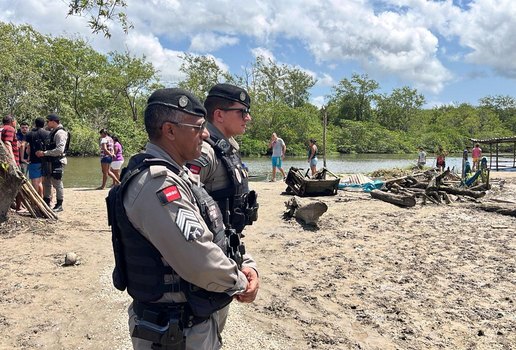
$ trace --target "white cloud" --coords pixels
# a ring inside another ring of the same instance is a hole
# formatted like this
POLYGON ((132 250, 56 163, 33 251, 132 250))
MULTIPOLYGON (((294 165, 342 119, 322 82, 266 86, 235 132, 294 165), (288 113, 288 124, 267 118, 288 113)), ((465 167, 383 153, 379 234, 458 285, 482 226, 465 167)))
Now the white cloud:
POLYGON ((273 53, 269 50, 265 48, 262 47, 252 48, 251 51, 252 55, 256 58, 258 57, 262 57, 267 61, 269 60, 273 62, 276 62, 276 59, 273 53))
POLYGON ((310 102, 317 107, 320 108, 324 105, 325 105, 326 101, 325 96, 317 96, 313 98, 312 98, 310 102))
POLYGON ((467 12, 457 21, 453 27, 454 34, 458 36, 461 44, 466 47, 470 48, 472 51, 466 55, 466 61, 477 64, 490 66, 499 74, 512 78, 516 78, 516 42, 514 39, 514 33, 516 33, 516 8, 513 1, 507 0, 495 1, 479 0, 471 4, 471 10, 467 12))
POLYGON ((163 47, 156 36, 131 33, 128 37, 126 44, 129 51, 137 56, 145 55, 148 61, 152 62, 154 66, 159 72, 163 83, 168 86, 172 86, 184 78, 184 74, 181 73, 179 69, 183 60, 179 57, 184 53, 181 51, 176 51, 163 48, 163 47))
POLYGON ((226 46, 232 46, 238 44, 239 40, 237 37, 233 36, 217 35, 213 33, 200 33, 192 37, 190 46, 189 51, 197 52, 199 53, 212 52, 226 46))
MULTIPOLYGON (((18 1, 0 0, 0 20, 17 24, 30 23, 38 31, 59 35, 65 32, 90 38, 93 47, 103 52, 128 50, 138 54, 145 54, 161 73, 166 81, 176 81, 181 78, 179 56, 184 48, 199 53, 215 52, 220 49, 242 45, 255 56, 260 55, 275 61, 287 50, 282 45, 284 39, 304 45, 311 56, 305 61, 303 70, 315 74, 309 61, 314 61, 328 69, 352 62, 361 66, 365 73, 392 78, 432 93, 438 93, 456 76, 444 65, 450 62, 463 62, 491 68, 502 76, 516 78, 516 41, 511 37, 516 31, 516 7, 511 0, 476 0, 471 2, 439 1, 413 0, 352 1, 332 0, 247 0, 244 6, 233 1, 175 0, 128 0, 127 14, 134 27, 128 36, 123 34, 117 24, 110 24, 113 35, 109 41, 100 35, 92 36, 84 18, 67 17, 66 0, 48 0, 44 2, 33 0, 18 1), (458 42, 462 47, 446 47, 458 42)), ((326 74, 318 74, 318 86, 334 85, 332 78, 326 74)), ((226 69, 224 53, 218 53, 217 61, 226 69)))
POLYGON ((322 76, 318 76, 317 79, 318 80, 316 85, 318 86, 329 87, 336 85, 336 83, 332 76, 328 74, 324 73, 323 72, 322 76))

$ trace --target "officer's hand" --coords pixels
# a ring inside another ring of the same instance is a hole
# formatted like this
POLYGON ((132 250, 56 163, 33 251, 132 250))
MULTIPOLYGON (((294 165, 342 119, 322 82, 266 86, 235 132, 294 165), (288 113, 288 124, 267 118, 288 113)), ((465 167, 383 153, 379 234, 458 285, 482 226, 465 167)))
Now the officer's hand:
POLYGON ((259 287, 259 278, 256 271, 252 268, 247 267, 243 267, 241 272, 244 273, 248 281, 247 289, 241 294, 237 294, 236 298, 239 302, 250 303, 254 301, 256 297, 259 287))
POLYGON ((43 157, 44 156, 44 152, 40 150, 41 151, 37 151, 36 154, 37 157, 43 157))

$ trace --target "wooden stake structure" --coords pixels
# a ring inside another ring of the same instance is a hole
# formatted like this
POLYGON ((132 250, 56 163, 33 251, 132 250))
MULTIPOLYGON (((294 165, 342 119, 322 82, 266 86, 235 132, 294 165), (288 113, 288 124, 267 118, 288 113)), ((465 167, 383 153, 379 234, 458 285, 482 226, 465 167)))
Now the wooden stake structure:
POLYGON ((22 203, 27 210, 28 210, 32 217, 37 218, 44 218, 56 220, 58 219, 57 215, 53 211, 44 201, 34 188, 30 182, 21 171, 18 171, 18 175, 23 179, 19 192, 22 198, 22 203))

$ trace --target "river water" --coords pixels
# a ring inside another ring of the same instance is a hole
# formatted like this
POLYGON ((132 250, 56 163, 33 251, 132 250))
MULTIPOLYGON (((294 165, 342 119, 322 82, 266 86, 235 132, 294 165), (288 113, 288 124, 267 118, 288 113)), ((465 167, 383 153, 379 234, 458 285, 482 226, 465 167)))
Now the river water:
MULTIPOLYGON (((335 174, 346 174, 361 173, 366 174, 380 169, 405 168, 416 164, 417 155, 356 154, 358 155, 342 155, 329 157, 326 163, 326 167, 335 174)), ((64 181, 65 187, 84 188, 97 188, 101 183, 100 159, 96 157, 69 157, 67 167, 65 168, 64 181)), ((270 157, 260 157, 258 158, 244 158, 243 160, 249 169, 251 181, 263 181, 270 177, 271 167, 270 157)), ((283 167, 286 173, 291 166, 307 170, 309 167, 305 158, 299 157, 287 157, 283 163, 283 167)), ((460 173, 462 159, 459 154, 458 156, 449 156, 446 158, 447 164, 451 168, 455 167, 460 173)), ((435 157, 427 156, 427 166, 435 166, 435 157)), ((318 169, 323 166, 323 159, 319 157, 318 169)), ((108 179, 109 185, 112 179, 108 179)))

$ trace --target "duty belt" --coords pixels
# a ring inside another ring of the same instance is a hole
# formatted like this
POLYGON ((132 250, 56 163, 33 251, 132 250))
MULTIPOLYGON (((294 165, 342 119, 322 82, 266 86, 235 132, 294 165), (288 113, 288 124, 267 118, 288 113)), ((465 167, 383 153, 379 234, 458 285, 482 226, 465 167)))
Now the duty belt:
POLYGON ((145 320, 160 325, 166 324, 169 320, 173 319, 178 320, 182 328, 190 328, 209 319, 209 317, 202 317, 194 316, 188 304, 186 303, 147 303, 134 300, 133 303, 133 309, 139 320, 145 320), (148 320, 148 315, 153 315, 154 320, 148 320))

